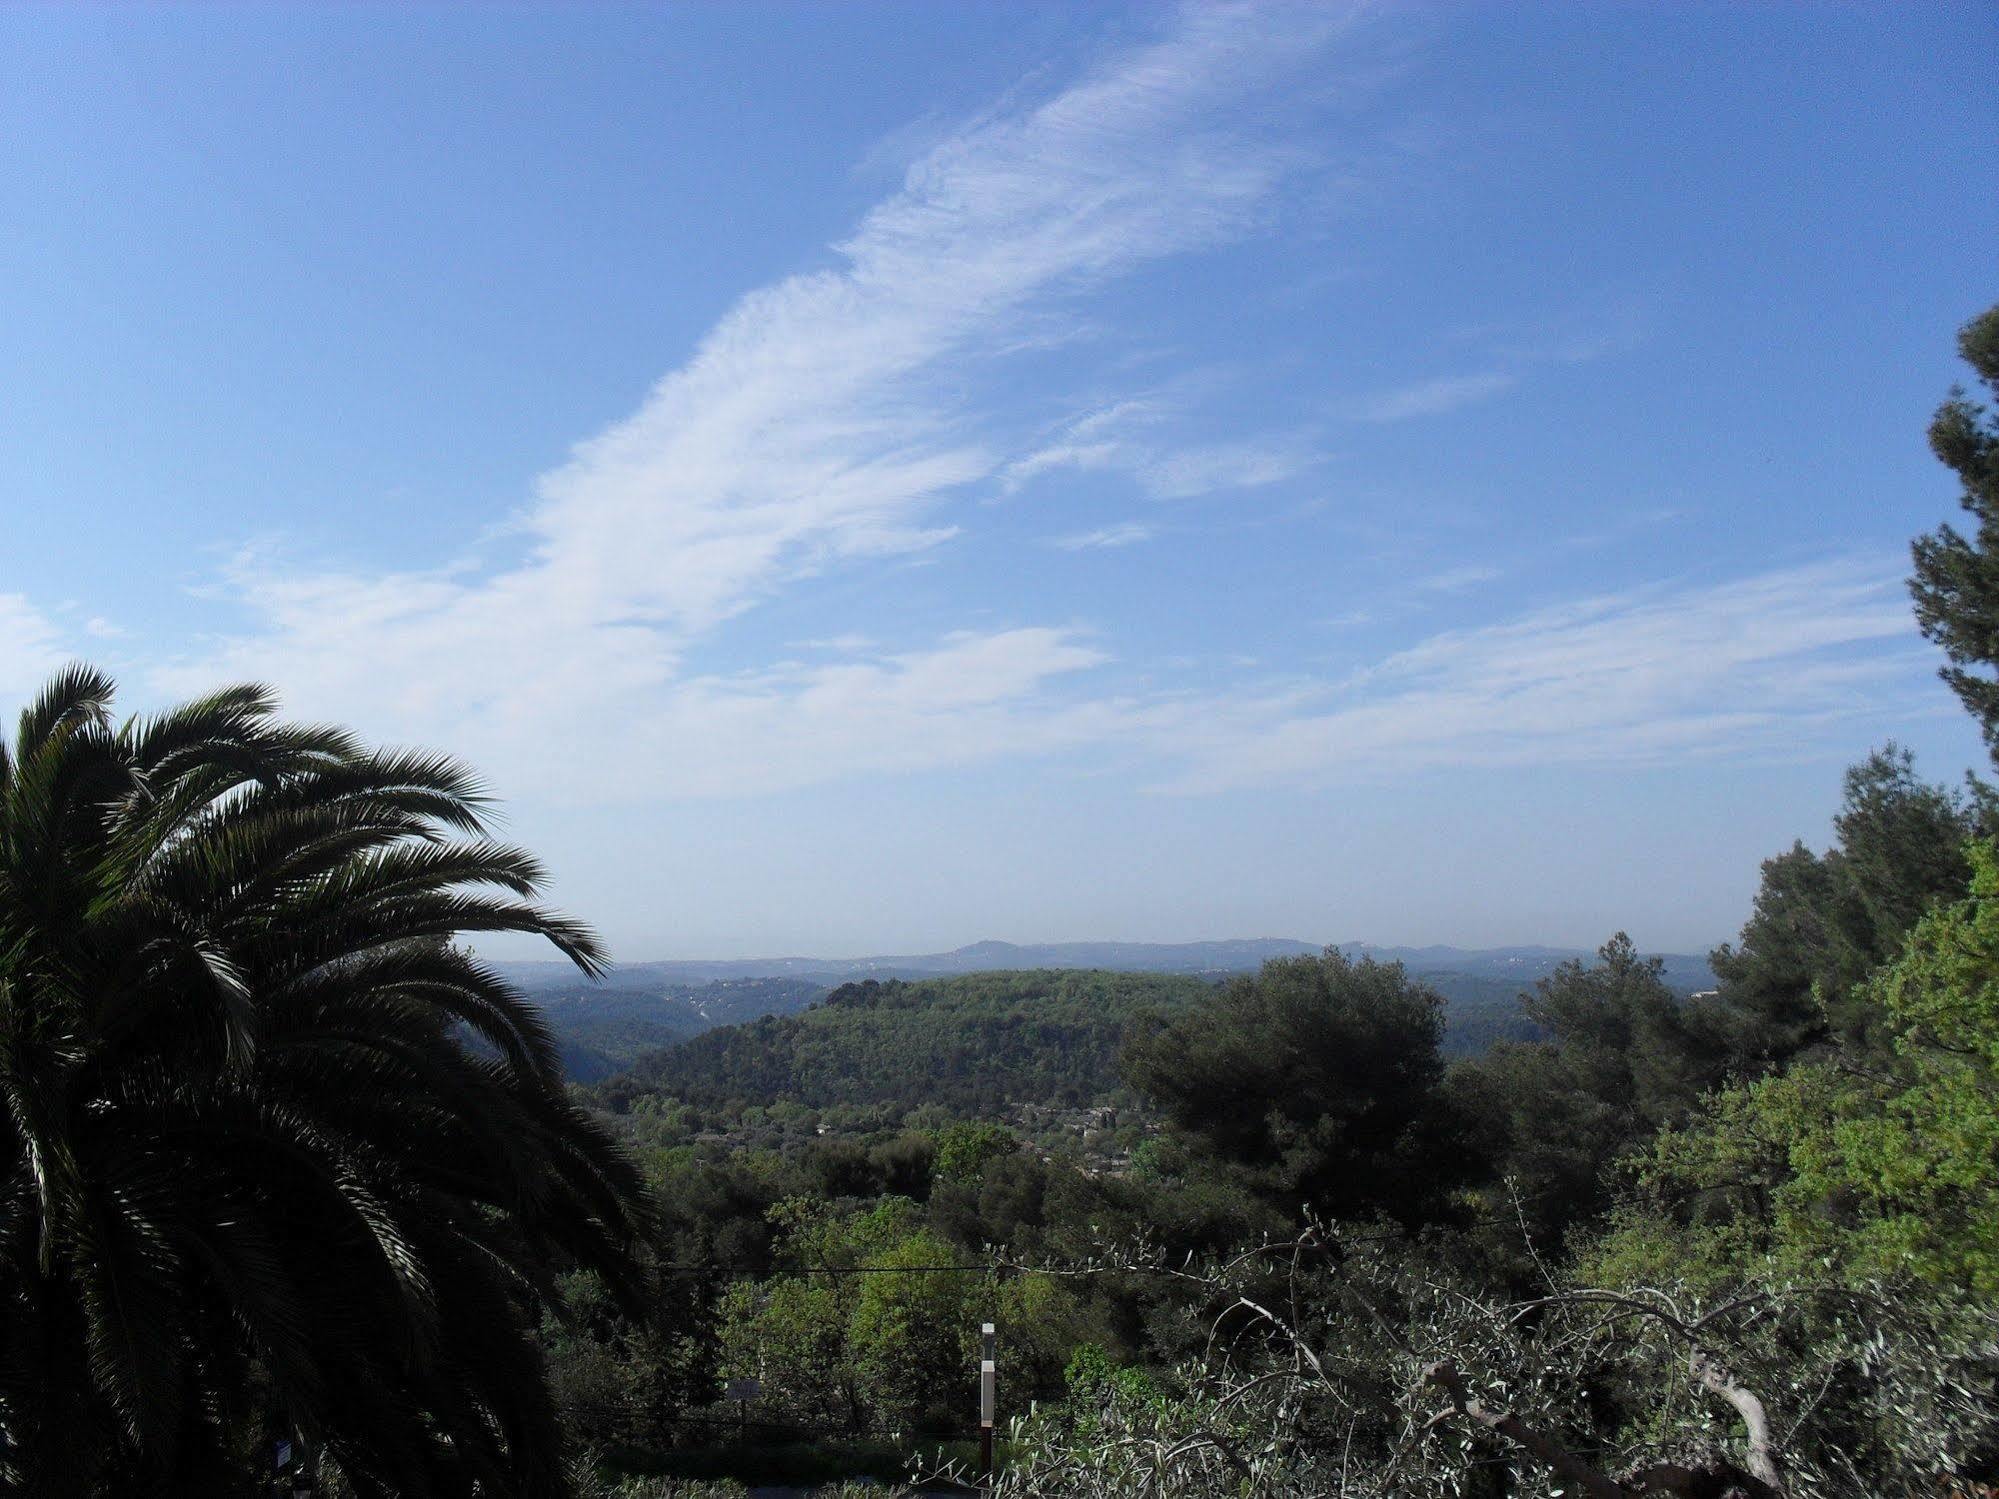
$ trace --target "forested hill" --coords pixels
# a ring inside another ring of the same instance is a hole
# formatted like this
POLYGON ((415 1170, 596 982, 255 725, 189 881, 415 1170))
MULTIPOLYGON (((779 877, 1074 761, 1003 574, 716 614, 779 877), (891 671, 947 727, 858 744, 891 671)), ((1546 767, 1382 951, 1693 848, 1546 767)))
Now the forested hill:
MULTIPOLYGON (((498 966, 543 1010, 559 1044, 567 1076, 576 1083, 596 1083, 635 1065, 642 1056, 712 1029, 802 1011, 840 984, 866 979, 942 983, 961 976, 982 980, 997 972, 1106 971, 1212 981, 1256 969, 1269 958, 1308 955, 1319 949, 1283 938, 1179 944, 1076 943, 1027 947, 991 942, 925 957, 848 960, 790 959, 622 964, 598 981, 587 980, 568 964, 503 964, 498 966)), ((1450 948, 1384 949, 1349 943, 1346 953, 1397 962, 1447 1000, 1446 1053, 1459 1056, 1477 1055, 1495 1040, 1532 1035, 1518 1005, 1518 994, 1569 960, 1587 955, 1562 949, 1523 947, 1474 951, 1450 948)), ((1699 958, 1667 954, 1662 960, 1666 984, 1683 994, 1715 986, 1715 976, 1699 958)))
POLYGON ((966 1116, 993 1116, 1013 1102, 1082 1103, 1112 1093, 1118 1086, 1117 1055, 1126 1024, 1139 1013, 1182 1006, 1212 989, 1203 977, 1090 970, 1001 971, 920 981, 865 981, 844 986, 801 1015, 763 1017, 747 1024, 715 1029, 647 1057, 597 1090, 604 1104, 618 1111, 636 1094, 661 1093, 705 1109, 722 1110, 785 1100, 820 1109, 843 1105, 881 1105, 901 1112, 931 1103, 966 1116))
POLYGON ((646 971, 615 970, 602 980, 588 980, 571 967, 551 965, 532 974, 523 986, 528 998, 541 1008, 557 1042, 566 1076, 573 1082, 592 1083, 621 1071, 648 1053, 719 1026, 735 1024, 769 1014, 790 1014, 805 1008, 826 994, 827 985, 789 978, 734 979, 682 985, 663 984, 646 971))
MULTIPOLYGON (((1127 1023, 1139 1013, 1175 1009, 1211 991, 1215 981, 1206 977, 1100 970, 1001 971, 913 981, 871 980, 843 986, 806 1011, 712 1029, 646 1056, 598 1088, 601 1101, 618 1110, 637 1094, 660 1093, 701 1108, 725 1110, 786 1100, 809 1107, 884 1106, 895 1112, 933 1103, 970 1116, 989 1115, 1011 1103, 1079 1104, 1103 1098, 1118 1089, 1117 1056, 1127 1023)), ((1520 984, 1472 975, 1432 974, 1419 977, 1446 1000, 1446 1050, 1461 1055, 1482 1051, 1495 1040, 1534 1035, 1519 1006, 1520 984)))

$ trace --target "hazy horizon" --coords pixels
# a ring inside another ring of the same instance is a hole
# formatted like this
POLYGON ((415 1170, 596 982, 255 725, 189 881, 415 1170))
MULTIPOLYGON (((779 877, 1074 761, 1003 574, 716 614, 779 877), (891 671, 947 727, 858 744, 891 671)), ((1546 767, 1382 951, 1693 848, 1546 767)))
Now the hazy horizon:
MULTIPOLYGON (((1295 943, 1317 950, 1363 948, 1373 951, 1417 951, 1428 950, 1480 953, 1504 952, 1511 950, 1586 954, 1598 949, 1527 941, 1472 948, 1449 943, 1380 943, 1358 938, 1323 942, 1308 938, 1267 934, 1254 937, 1217 937, 1137 941, 1113 937, 1050 942, 985 937, 934 949, 901 951, 871 950, 836 952, 646 953, 614 952, 614 966, 765 962, 845 962, 950 955, 995 943, 1024 950, 1067 947, 1119 947, 1172 948, 1238 944, 1295 943)), ((1640 945, 1641 952, 1651 955, 1706 958, 1716 944, 1685 952, 1640 945)), ((506 962, 546 962, 556 967, 573 966, 560 957, 544 958, 508 953, 498 960, 506 962)))
POLYGON ((455 753, 484 774, 512 837, 547 860, 552 901, 597 926, 618 954, 859 955, 943 952, 973 941, 1185 941, 1184 932, 1340 931, 1381 946, 1594 948, 1621 929, 1648 951, 1699 954, 1737 932, 1766 856, 1828 841, 1843 768, 1892 737, 1940 781, 1986 759, 1914 628, 1903 583, 1910 537, 1956 515, 1957 488, 1923 444, 1928 417, 1960 375, 1953 332, 1991 302, 1999 197, 1999 16, 1976 7, 784 6, 9 8, 0 13, 0 117, 13 167, 0 187, 0 365, 16 414, 0 453, 0 710, 67 658, 103 664, 140 709, 243 677, 271 682, 292 712, 455 753))

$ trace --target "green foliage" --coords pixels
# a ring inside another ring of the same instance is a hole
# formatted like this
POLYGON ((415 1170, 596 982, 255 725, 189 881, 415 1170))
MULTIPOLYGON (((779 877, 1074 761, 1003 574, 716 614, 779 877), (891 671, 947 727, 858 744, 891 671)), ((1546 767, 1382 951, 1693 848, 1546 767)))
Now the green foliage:
POLYGON ((1329 1493, 1322 1485, 1333 1473, 1315 1454, 1295 1450, 1289 1455, 1294 1472, 1287 1474, 1279 1453, 1258 1454, 1247 1481, 1223 1459, 1221 1443, 1233 1448, 1248 1435, 1249 1413, 1230 1410, 1212 1390, 1169 1391, 1136 1370, 1095 1368, 1084 1365, 1065 1400, 1019 1419, 1009 1428, 1011 1455, 991 1492, 1006 1499, 1105 1499, 1146 1496, 1266 1496, 1329 1493))
POLYGON ((1049 1280, 998 1280, 951 1243, 921 1226, 914 1204, 888 1198, 869 1211, 843 1216, 809 1200, 791 1200, 775 1208, 784 1260, 796 1268, 761 1282, 739 1281, 722 1300, 719 1331, 724 1376, 753 1375, 762 1382, 764 1408, 786 1420, 852 1432, 960 1431, 975 1408, 978 1329, 985 1320, 998 1323, 1007 1342, 1009 1379, 1025 1391, 1057 1386, 1070 1349, 1091 1331, 1086 1307, 1065 1287, 1049 1280))
MULTIPOLYGON (((1126 1027, 1144 1016, 1180 1010, 1214 992, 1214 983, 1202 977, 1086 970, 992 972, 917 981, 865 981, 842 986, 804 1014, 770 1016, 716 1029, 638 1059, 627 1072, 595 1085, 587 1095, 615 1113, 656 1115, 671 1102, 715 1123, 739 1126, 747 1112, 784 1104, 818 1113, 850 1111, 887 1123, 929 1108, 955 1119, 994 1118, 1016 1103, 1073 1107, 1114 1098, 1121 1086, 1118 1060, 1126 1027)), ((1474 1056, 1500 1039, 1532 1040, 1540 1031, 1522 1007, 1517 983, 1461 973, 1438 973, 1420 981, 1445 997, 1443 1051, 1450 1056, 1474 1056)), ((618 1045, 577 1018, 586 997, 559 1003, 550 1012, 551 1024, 578 1045, 594 1040, 618 1045)), ((598 1064, 584 1058, 576 1063, 596 1076, 598 1064)))
POLYGON ((1434 992, 1410 981, 1399 964, 1353 961, 1331 948, 1321 957, 1272 960, 1257 975, 1238 978, 1203 1001, 1135 1032, 1124 1054, 1124 1075, 1133 1087, 1156 1103, 1185 1141, 1271 1202, 1294 1211, 1299 1204, 1355 1217, 1380 1211, 1414 1223, 1437 1211, 1441 1197, 1468 1175, 1468 1163, 1457 1145, 1440 1052, 1442 1002, 1434 992))
POLYGON ((627 1075, 600 1087, 596 1096, 618 1111, 646 1093, 662 1093, 705 1109, 727 1111, 788 1099, 814 1109, 867 1104, 895 1116, 932 1103, 960 1118, 993 1118, 1014 1102, 1081 1104, 1109 1094, 1117 1088, 1117 1056, 1124 1026, 1140 1012, 1187 1005, 1212 987, 1199 978, 1083 970, 986 973, 916 982, 868 982, 844 986, 807 1012, 716 1030, 647 1058, 627 1075))
MULTIPOLYGON (((571 1474, 571 1484, 578 1499, 748 1499, 749 1489, 737 1483, 645 1476, 606 1480, 580 1463, 571 1474)), ((868 1499, 884 1499, 878 1493, 868 1499)))
POLYGON ((75 667, 22 713, 12 750, 0 748, 0 1396, 0 1488, 34 1495, 240 1493, 273 1434, 298 1435, 357 1493, 562 1493, 561 1445, 534 1332, 562 1264, 588 1266, 634 1301, 642 1192, 637 1170, 565 1095, 548 1033, 531 1007, 449 940, 462 931, 543 935, 587 970, 600 961, 589 933, 531 903, 542 873, 528 854, 487 840, 473 778, 446 758, 368 750, 341 730, 283 723, 263 689, 239 686, 115 728, 108 679, 75 667), (478 1060, 453 1039, 461 1025, 478 1032, 494 1055, 478 1060))
POLYGON ((1968 872, 1960 849, 1980 828, 1980 808, 1966 798, 1919 780, 1908 752, 1891 745, 1848 770, 1834 847, 1818 856, 1801 845, 1765 863, 1753 911, 1737 946, 1723 946, 1712 955, 1735 1064, 1741 1070, 1759 1072, 1826 1044, 1873 1044, 1880 1011, 1859 991, 1873 971, 1897 953, 1911 928, 1932 905, 1962 892, 1968 872))
POLYGON ((1021 1142, 1005 1127, 987 1122, 957 1122, 938 1132, 933 1170, 939 1180, 959 1184, 974 1183, 980 1180, 990 1162, 1018 1151, 1021 1142))
POLYGON ((937 1182, 927 1205, 930 1226, 967 1250, 980 1253, 987 1245, 1004 1246, 1019 1255, 1062 1254, 1083 1256, 1103 1237, 1136 1228, 1141 1216, 1129 1200, 1144 1193, 1123 1191, 1119 1183, 1091 1176, 1066 1160, 1044 1161, 1030 1151, 1016 1151, 990 1159, 975 1179, 937 1182))
POLYGON ((1671 1256, 1691 1257, 1714 1273, 1765 1263, 1786 1274, 1834 1272, 1849 1277, 1907 1276, 1966 1289, 1984 1301, 1999 1297, 1999 849, 1983 840, 1968 846, 1971 881, 1966 899, 1932 911, 1916 925, 1900 958, 1873 978, 1860 994, 1881 1013, 1894 1053, 1880 1064, 1857 1067, 1832 1061, 1801 1063, 1782 1074, 1724 1092, 1687 1128, 1662 1134, 1646 1160, 1646 1175, 1672 1198, 1698 1194, 1696 1208, 1677 1219, 1635 1214, 1601 1250, 1603 1268, 1629 1275, 1671 1256))
POLYGON ((705 1403, 708 1363, 698 1339, 684 1326, 684 1310, 672 1295, 673 1285, 640 1315, 618 1301, 597 1275, 580 1271, 561 1278, 559 1300, 546 1317, 542 1329, 551 1391, 564 1427, 574 1442, 589 1448, 638 1444, 660 1446, 672 1440, 674 1415, 687 1404, 705 1403))
POLYGON ((696 984, 665 982, 642 965, 631 969, 617 968, 597 980, 543 971, 543 965, 534 965, 522 981, 523 992, 540 1008, 560 1050, 565 1074, 573 1083, 593 1083, 620 1073, 648 1054, 715 1027, 768 1013, 788 1014, 802 1010, 826 994, 825 985, 791 978, 728 979, 696 984))
POLYGON ((1416 1494, 1546 1499, 1575 1494, 1756 1495, 1751 1430, 1738 1397, 1749 1397, 1764 1415, 1793 1494, 1855 1499, 1947 1493, 1940 1476, 1964 1472, 1999 1429, 1989 1387, 1993 1316, 1907 1287, 1734 1286, 1703 1292, 1672 1281, 1615 1292, 1555 1279, 1527 1300, 1508 1301, 1419 1246, 1313 1230, 1294 1242, 1172 1272, 1213 1335, 1198 1355, 1172 1370, 1131 1371, 1094 1349, 1079 1349, 1065 1398, 1020 1421, 996 1495, 1040 1499, 1299 1499, 1333 1493, 1367 1499, 1416 1494))
POLYGON ((1071 1400, 1092 1401, 1108 1396, 1135 1404, 1149 1403, 1156 1405, 1166 1398, 1155 1377, 1143 1369, 1115 1362, 1107 1351, 1095 1343, 1085 1343, 1076 1347, 1063 1370, 1065 1391, 1071 1400))
POLYGON ((1599 1210, 1610 1192, 1610 1168, 1660 1128, 1684 1117, 1722 1075, 1726 1062, 1721 1020, 1708 1005, 1681 1000, 1664 985, 1659 960, 1640 958, 1628 937, 1620 933, 1601 949, 1596 964, 1568 963, 1540 983, 1525 1007, 1549 1039, 1532 1043, 1501 1043, 1476 1062, 1460 1065, 1452 1080, 1453 1094, 1491 1153, 1493 1173, 1507 1181, 1536 1232, 1558 1237, 1599 1210))
MULTIPOLYGON (((1969 538, 1947 524, 1913 542, 1914 576, 1910 582, 1918 621, 1925 634, 1943 648, 1950 663, 1941 673, 1980 725, 1989 746, 1999 755, 1999 683, 1991 674, 1999 662, 1999 419, 1958 387, 1936 413, 1928 433, 1933 453, 1961 480, 1961 505, 1975 526, 1969 538)), ((1959 351, 1985 390, 1999 395, 1999 305, 1966 324, 1959 334, 1959 351)))
POLYGON ((1423 971, 1413 975, 1419 983, 1439 994, 1444 1002, 1444 1030, 1440 1049, 1446 1058, 1473 1058, 1481 1055, 1502 1041, 1531 1041, 1540 1038, 1541 1030, 1523 1007, 1523 989, 1520 981, 1447 971, 1423 971))

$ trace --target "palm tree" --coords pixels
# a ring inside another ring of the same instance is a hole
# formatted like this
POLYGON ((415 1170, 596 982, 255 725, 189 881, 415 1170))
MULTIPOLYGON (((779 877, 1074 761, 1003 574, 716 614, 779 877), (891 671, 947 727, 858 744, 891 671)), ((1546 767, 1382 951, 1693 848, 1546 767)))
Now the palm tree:
POLYGON ((11 752, 0 743, 0 1492, 38 1495, 267 1494, 274 1439, 294 1440, 357 1495, 561 1495, 569 1492, 534 1329, 560 1269, 589 1267, 632 1296, 644 1219, 642 1177, 609 1137, 568 1099, 544 1023, 497 975, 452 943, 460 933, 533 932, 593 973, 603 958, 590 932, 532 902, 543 875, 531 856, 484 837, 483 801, 467 771, 442 756, 369 750, 343 730, 281 722, 267 690, 242 686, 115 727, 110 680, 81 666, 60 673, 22 714, 11 752))

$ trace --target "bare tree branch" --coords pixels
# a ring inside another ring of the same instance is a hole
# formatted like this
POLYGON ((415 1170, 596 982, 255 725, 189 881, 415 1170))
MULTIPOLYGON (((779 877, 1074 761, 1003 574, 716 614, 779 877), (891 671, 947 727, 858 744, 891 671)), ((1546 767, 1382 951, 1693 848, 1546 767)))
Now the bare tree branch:
POLYGON ((1709 1353, 1697 1349, 1690 1357, 1690 1369, 1704 1387, 1728 1402, 1741 1416, 1747 1435, 1747 1460, 1750 1473, 1769 1490, 1768 1499, 1784 1499, 1785 1490, 1767 1414, 1761 1399, 1734 1380, 1723 1366, 1709 1353))
POLYGON ((1596 1499, 1630 1499, 1630 1490, 1507 1412, 1493 1409, 1467 1392, 1463 1379, 1452 1364, 1441 1361, 1430 1365, 1424 1372, 1425 1383, 1441 1387, 1450 1399, 1452 1411, 1478 1422, 1517 1445, 1566 1478, 1578 1484, 1596 1499))

